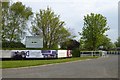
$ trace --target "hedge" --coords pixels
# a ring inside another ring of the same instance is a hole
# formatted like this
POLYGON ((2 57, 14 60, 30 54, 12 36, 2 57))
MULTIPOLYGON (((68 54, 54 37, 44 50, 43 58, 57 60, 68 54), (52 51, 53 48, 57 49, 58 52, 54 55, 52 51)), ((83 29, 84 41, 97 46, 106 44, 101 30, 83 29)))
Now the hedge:
POLYGON ((11 41, 13 42, 2 42, 2 48, 25 48, 25 45, 23 43, 19 42, 15 42, 11 41))
POLYGON ((79 48, 75 48, 77 49, 72 50, 72 57, 80 57, 80 52, 79 48))

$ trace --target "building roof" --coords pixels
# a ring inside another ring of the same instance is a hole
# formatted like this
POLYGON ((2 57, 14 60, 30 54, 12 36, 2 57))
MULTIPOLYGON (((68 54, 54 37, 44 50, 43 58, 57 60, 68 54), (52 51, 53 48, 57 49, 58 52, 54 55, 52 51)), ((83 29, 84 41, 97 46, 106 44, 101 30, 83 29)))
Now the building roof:
POLYGON ((26 36, 26 38, 43 38, 40 36, 26 36))

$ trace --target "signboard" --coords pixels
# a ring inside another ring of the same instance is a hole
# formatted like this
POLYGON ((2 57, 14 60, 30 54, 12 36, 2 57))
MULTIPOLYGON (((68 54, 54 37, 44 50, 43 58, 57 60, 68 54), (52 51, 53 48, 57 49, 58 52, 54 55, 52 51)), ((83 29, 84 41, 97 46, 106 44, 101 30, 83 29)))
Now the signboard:
POLYGON ((42 55, 43 53, 44 58, 57 58, 57 50, 41 50, 42 55))
POLYGON ((26 58, 43 58, 43 56, 41 52, 41 50, 28 50, 27 53, 26 58))
POLYGON ((71 54, 71 50, 2 50, 3 54, 2 52, 2 58, 10 58, 19 59, 32 58, 58 58, 69 57, 73 56, 71 54))
POLYGON ((58 50, 58 58, 71 57, 72 57, 71 50, 58 50))
POLYGON ((11 50, 0 50, 1 57, 0 58, 11 58, 11 50))
POLYGON ((58 58, 67 57, 67 50, 58 50, 58 58))
POLYGON ((22 58, 57 58, 57 51, 55 50, 12 50, 11 52, 13 59, 14 57, 18 57, 18 56, 22 58))

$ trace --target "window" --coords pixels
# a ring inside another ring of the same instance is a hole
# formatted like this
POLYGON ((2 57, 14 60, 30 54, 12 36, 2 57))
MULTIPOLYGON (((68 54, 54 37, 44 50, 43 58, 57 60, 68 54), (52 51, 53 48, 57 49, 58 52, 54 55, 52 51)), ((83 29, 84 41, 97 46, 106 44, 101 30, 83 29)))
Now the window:
POLYGON ((38 43, 36 42, 31 42, 34 43, 38 43))

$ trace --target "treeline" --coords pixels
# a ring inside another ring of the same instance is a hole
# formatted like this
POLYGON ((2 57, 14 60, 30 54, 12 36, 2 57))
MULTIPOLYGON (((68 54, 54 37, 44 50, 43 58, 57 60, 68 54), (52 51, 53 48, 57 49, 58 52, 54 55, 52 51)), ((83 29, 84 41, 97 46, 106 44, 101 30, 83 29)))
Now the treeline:
POLYGON ((26 35, 26 31, 28 30, 31 34, 35 36, 39 36, 43 37, 43 47, 46 48, 50 49, 51 48, 56 48, 58 45, 59 44, 67 40, 69 39, 67 38, 71 38, 73 37, 69 29, 65 28, 65 22, 60 20, 60 15, 55 14, 49 7, 45 10, 41 10, 40 8, 39 12, 33 14, 32 10, 33 9, 22 4, 22 2, 18 2, 10 4, 10 2, 2 2, 2 29, 1 33, 3 43, 4 42, 20 42, 24 39, 26 35), (32 24, 28 26, 27 24, 28 22, 32 24))
MULTIPOLYGON (((79 41, 74 40, 75 36, 70 30, 70 29, 65 27, 65 21, 61 21, 60 19, 60 15, 55 14, 55 13, 52 9, 48 7, 45 9, 44 10, 40 9, 38 12, 34 13, 32 12, 32 8, 28 7, 27 8, 25 4, 24 6, 22 2, 17 2, 13 3, 9 2, 3 2, 1 3, 2 7, 2 26, 1 35, 3 44, 3 47, 5 47, 4 45, 7 45, 7 43, 12 43, 8 45, 15 45, 18 43, 16 42, 21 43, 21 41, 25 38, 26 34, 27 30, 28 31, 34 36, 39 36, 43 37, 43 47, 47 49, 56 48, 54 49, 58 48, 58 44, 62 46, 60 47, 63 49, 77 49, 78 51, 81 50, 97 50, 101 48, 104 49, 109 49, 117 47, 120 47, 120 41, 118 38, 118 40, 115 44, 111 42, 111 41, 105 33, 110 29, 107 23, 107 18, 100 14, 91 13, 84 16, 84 24, 82 30, 83 31, 78 33, 81 37, 79 41), (32 23, 30 24, 28 26, 28 23, 32 23)), ((8 47, 12 47, 10 46, 6 46, 8 49, 8 47)), ((25 47, 23 46, 21 45, 21 47, 25 47)))

